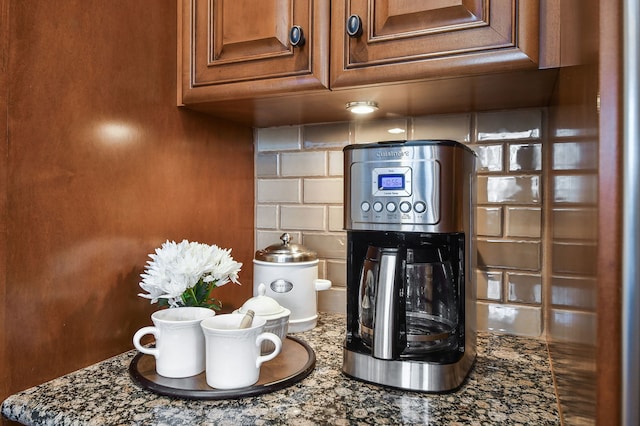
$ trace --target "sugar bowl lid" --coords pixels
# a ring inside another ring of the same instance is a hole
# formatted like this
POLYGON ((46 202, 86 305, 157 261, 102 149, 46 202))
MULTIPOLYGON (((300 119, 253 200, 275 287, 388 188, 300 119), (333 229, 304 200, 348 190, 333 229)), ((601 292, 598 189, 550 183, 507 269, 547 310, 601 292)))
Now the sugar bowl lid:
POLYGON ((250 310, 254 311, 255 315, 263 317, 278 317, 290 314, 290 311, 283 307, 274 299, 265 295, 266 291, 266 287, 264 283, 261 283, 258 287, 258 295, 247 300, 238 311, 241 313, 245 313, 250 310))
POLYGON ((281 244, 275 244, 256 252, 255 257, 256 260, 278 263, 302 262, 317 260, 317 253, 306 248, 299 244, 291 243, 292 237, 287 233, 283 233, 280 238, 282 242, 281 244))

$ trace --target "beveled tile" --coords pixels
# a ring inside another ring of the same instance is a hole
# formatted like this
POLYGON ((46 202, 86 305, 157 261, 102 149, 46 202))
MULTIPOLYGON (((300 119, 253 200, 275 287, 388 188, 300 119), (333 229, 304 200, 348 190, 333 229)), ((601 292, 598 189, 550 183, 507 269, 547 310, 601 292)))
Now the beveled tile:
POLYGON ((476 245, 478 253, 478 266, 528 270, 535 271, 539 271, 541 267, 541 244, 538 242, 522 241, 500 240, 477 240, 476 245))
POLYGON ((328 151, 329 163, 329 176, 344 176, 344 158, 343 151, 328 151))
POLYGON ((506 231, 506 235, 512 237, 530 237, 539 238, 541 235, 541 209, 534 207, 507 207, 506 231))
POLYGON ((349 122, 340 122, 338 123, 332 123, 316 125, 307 125, 303 127, 303 145, 305 149, 341 149, 350 143, 350 126, 349 122))
POLYGON ((552 181, 553 201, 557 203, 597 204, 597 194, 598 186, 597 177, 594 173, 590 175, 565 175, 553 176, 552 181))
POLYGON ((502 301, 502 272, 498 271, 492 271, 476 270, 475 275, 476 278, 477 294, 478 299, 483 299, 497 301, 502 301))
POLYGON ((413 118, 413 127, 410 139, 447 139, 465 143, 470 143, 471 114, 444 114, 442 115, 434 115, 418 117, 413 118))
POLYGON ((297 150, 301 149, 300 135, 301 131, 301 126, 281 126, 283 127, 263 128, 255 129, 256 152, 275 151, 297 150))
POLYGON ((257 179, 256 197, 258 203, 262 203, 293 202, 297 203, 302 201, 301 192, 301 183, 300 179, 257 179))
POLYGON ((542 309, 538 307, 519 305, 512 305, 478 302, 477 305, 477 326, 479 331, 484 331, 505 333, 533 337, 540 337, 542 330, 542 309))
POLYGON ((307 151, 305 152, 284 153, 280 154, 281 168, 281 176, 287 177, 294 176, 325 176, 327 169, 327 157, 323 151, 307 151))
POLYGON ((542 170, 542 144, 511 144, 509 147, 509 171, 538 171, 542 170))
POLYGON ((304 203, 330 203, 343 204, 343 180, 335 178, 317 179, 310 178, 303 180, 303 199, 304 203))
POLYGON ((278 177, 278 155, 274 153, 269 153, 267 154, 257 154, 255 157, 255 175, 257 178, 266 177, 278 177))
POLYGON ((256 208, 256 227, 260 229, 277 229, 278 220, 277 213, 278 208, 274 205, 258 205, 256 208))
POLYGON ((321 312, 325 312, 346 314, 346 289, 339 287, 334 288, 333 285, 330 289, 318 292, 317 296, 318 310, 321 312))
POLYGON ((344 211, 343 206, 329 206, 329 231, 344 231, 344 211))
POLYGON ((531 274, 523 274, 507 272, 507 284, 508 302, 517 302, 531 304, 541 304, 542 300, 542 279, 540 275, 531 274))
POLYGON ((558 142, 553 143, 552 148, 552 169, 557 170, 596 170, 598 166, 598 144, 594 141, 585 141, 581 142, 566 142, 562 143, 558 142))
POLYGON ((556 309, 551 309, 549 317, 549 334, 550 338, 556 341, 560 341, 596 345, 596 334, 594 331, 597 327, 597 317, 595 313, 556 309))
POLYGON ((347 242, 346 233, 322 234, 313 234, 305 233, 303 236, 303 240, 302 244, 308 248, 317 252, 318 257, 329 259, 346 259, 346 246, 347 242))
POLYGON ((353 123, 354 129, 354 143, 370 143, 382 141, 407 140, 408 136, 407 131, 408 129, 406 117, 399 119, 380 120, 368 121, 356 121, 353 123), (389 129, 400 129, 404 131, 403 133, 389 133, 389 129))
POLYGON ((346 261, 336 260, 327 260, 326 264, 327 268, 327 274, 326 278, 332 281, 332 287, 346 287, 346 261))
POLYGON ((542 114, 540 109, 523 109, 522 110, 500 111, 494 112, 478 113, 476 116, 476 140, 479 141, 516 139, 540 139, 542 135, 542 114))
POLYGON ((482 236, 502 236, 502 207, 476 207, 476 234, 482 236))
POLYGON ((309 206, 301 205, 297 206, 289 205, 284 205, 280 207, 280 227, 283 229, 306 230, 324 230, 326 221, 325 208, 324 206, 309 206))
POLYGON ((554 242, 552 246, 552 272, 555 274, 576 274, 588 276, 595 276, 597 271, 596 267, 597 263, 597 245, 592 243, 564 242, 554 242))
POLYGON ((558 307, 581 309, 595 311, 596 307, 597 293, 597 283, 595 278, 583 277, 551 276, 551 304, 558 307))
POLYGON ((540 176, 477 176, 477 183, 478 187, 477 200, 478 204, 493 203, 532 204, 541 204, 541 200, 540 176))
POLYGON ((471 148, 476 152, 477 156, 476 166, 478 172, 496 172, 503 171, 503 144, 492 144, 490 145, 472 145, 471 148))
POLYGON ((598 228, 597 209, 588 207, 582 208, 554 208, 552 211, 553 224, 552 231, 554 239, 571 239, 593 241, 597 239, 598 228))

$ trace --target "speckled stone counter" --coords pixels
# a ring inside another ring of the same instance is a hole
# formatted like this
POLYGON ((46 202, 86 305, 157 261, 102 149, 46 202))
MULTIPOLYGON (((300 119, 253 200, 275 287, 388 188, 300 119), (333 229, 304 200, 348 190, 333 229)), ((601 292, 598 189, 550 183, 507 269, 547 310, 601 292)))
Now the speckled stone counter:
POLYGON ((30 425, 263 425, 287 424, 304 425, 325 424, 340 425, 377 424, 442 424, 451 425, 526 424, 547 425, 560 424, 546 345, 541 341, 504 335, 482 334, 478 335, 478 359, 466 383, 457 392, 446 394, 429 394, 394 390, 350 379, 341 373, 342 351, 345 316, 333 314, 321 314, 318 325, 314 330, 295 334, 313 348, 317 357, 316 368, 308 377, 293 386, 268 394, 236 400, 204 401, 174 399, 157 395, 133 384, 127 369, 137 351, 131 351, 11 396, 2 403, 2 414, 9 419, 30 425))

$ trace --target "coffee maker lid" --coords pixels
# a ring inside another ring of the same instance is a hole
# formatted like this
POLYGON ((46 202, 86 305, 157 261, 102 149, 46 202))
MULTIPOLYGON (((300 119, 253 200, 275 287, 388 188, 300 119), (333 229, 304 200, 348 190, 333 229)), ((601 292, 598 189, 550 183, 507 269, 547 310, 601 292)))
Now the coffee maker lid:
POLYGON ((280 236, 281 244, 275 244, 256 252, 255 257, 256 260, 278 263, 302 262, 317 260, 317 253, 306 248, 299 244, 291 243, 292 238, 289 233, 285 233, 280 236))

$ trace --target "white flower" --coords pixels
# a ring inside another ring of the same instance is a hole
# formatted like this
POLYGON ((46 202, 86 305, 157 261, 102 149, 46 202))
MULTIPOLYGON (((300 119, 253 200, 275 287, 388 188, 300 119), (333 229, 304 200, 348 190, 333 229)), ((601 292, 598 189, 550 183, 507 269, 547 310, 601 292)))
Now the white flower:
POLYGON ((164 298, 172 308, 184 304, 182 296, 187 290, 195 287, 199 281, 219 287, 231 281, 239 285, 238 276, 242 263, 234 261, 230 254, 231 249, 222 249, 215 245, 210 245, 184 240, 178 244, 167 240, 161 247, 155 250, 155 254, 150 254, 151 261, 147 261, 147 266, 145 272, 141 274, 142 280, 138 285, 148 293, 140 293, 139 296, 150 299, 153 304, 164 298))

